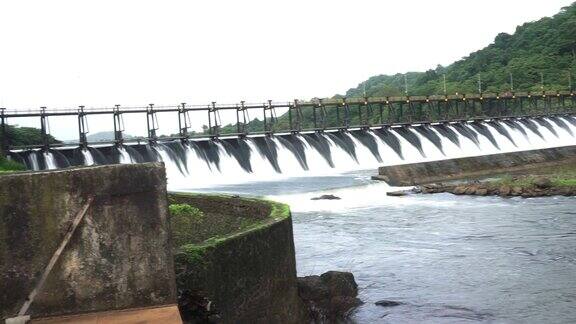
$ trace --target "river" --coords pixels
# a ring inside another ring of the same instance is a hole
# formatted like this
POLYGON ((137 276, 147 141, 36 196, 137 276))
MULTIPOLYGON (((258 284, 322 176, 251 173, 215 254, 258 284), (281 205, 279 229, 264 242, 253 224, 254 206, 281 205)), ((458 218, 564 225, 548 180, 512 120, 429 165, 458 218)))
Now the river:
POLYGON ((572 323, 576 317, 576 197, 557 197, 526 199, 514 198, 454 196, 450 194, 414 195, 403 197, 386 197, 386 191, 397 189, 369 179, 375 171, 356 171, 337 175, 294 178, 277 181, 211 187, 202 191, 238 193, 265 197, 289 203, 292 208, 298 272, 299 276, 318 274, 331 270, 352 271, 359 285, 360 297, 365 303, 352 314, 352 321, 359 323, 450 323, 483 322, 492 323, 572 323), (329 193, 343 198, 336 201, 313 201, 309 198, 329 193), (382 299, 398 301, 404 304, 396 307, 381 307, 373 304, 382 299))

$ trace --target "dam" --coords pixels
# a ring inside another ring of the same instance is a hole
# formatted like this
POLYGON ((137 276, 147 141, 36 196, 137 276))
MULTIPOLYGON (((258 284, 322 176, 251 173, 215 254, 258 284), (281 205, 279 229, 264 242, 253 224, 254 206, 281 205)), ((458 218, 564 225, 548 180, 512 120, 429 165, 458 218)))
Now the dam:
POLYGON ((57 148, 42 151, 36 150, 12 151, 12 158, 23 163, 31 170, 53 169, 77 165, 96 165, 113 163, 164 162, 167 166, 170 189, 188 188, 295 177, 334 174, 357 170, 375 169, 381 166, 474 156, 573 145, 576 131, 576 119, 570 115, 558 116, 434 124, 421 124, 387 127, 375 127, 363 129, 254 136, 191 140, 185 142, 178 140, 129 145, 97 145, 89 147, 57 148))
POLYGON ((503 199, 496 197, 458 197, 447 194, 388 197, 386 192, 398 189, 371 179, 378 167, 504 153, 573 146, 576 134, 576 119, 569 114, 540 116, 368 127, 346 130, 332 130, 194 139, 183 141, 179 139, 116 145, 104 144, 85 147, 56 147, 45 150, 11 150, 10 158, 24 162, 29 169, 54 169, 77 165, 90 165, 160 161, 166 165, 169 191, 224 193, 263 197, 288 204, 292 209, 297 272, 303 276, 336 269, 354 272, 364 303, 351 316, 357 322, 378 322, 385 316, 387 320, 405 322, 439 321, 446 322, 479 321, 569 322, 576 315, 570 298, 575 288, 573 278, 576 257, 573 246, 576 202, 573 197, 519 198, 503 199), (399 306, 388 309, 375 305, 378 300, 394 300, 399 306), (325 194, 337 196, 340 200, 310 200, 325 194))

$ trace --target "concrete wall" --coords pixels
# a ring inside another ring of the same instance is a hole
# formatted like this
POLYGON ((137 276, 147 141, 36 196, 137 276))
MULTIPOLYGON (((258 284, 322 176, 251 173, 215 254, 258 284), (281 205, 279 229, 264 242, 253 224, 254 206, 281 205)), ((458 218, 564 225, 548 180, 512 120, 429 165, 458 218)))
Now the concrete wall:
POLYGON ((28 313, 35 317, 176 303, 176 293, 165 184, 165 172, 162 164, 119 165, 60 170, 53 172, 19 173, 0 176, 0 319, 15 315, 34 286, 63 237, 72 220, 88 196, 94 196, 95 200, 49 277, 44 288, 36 298, 28 313))
MULTIPOLYGON (((175 257, 178 289, 192 291, 208 298, 220 317, 218 323, 309 323, 302 302, 298 296, 294 245, 291 215, 288 206, 273 202, 235 197, 201 195, 171 196, 171 200, 180 203, 186 202, 204 211, 207 217, 228 217, 221 213, 228 213, 237 218, 255 218, 257 222, 224 236, 218 236, 196 244, 188 244, 180 247, 175 257), (210 210, 220 213, 212 216, 210 210)), ((206 228, 213 227, 211 221, 206 221, 206 228)))
POLYGON ((373 177, 394 186, 407 186, 452 180, 471 179, 503 173, 526 171, 533 169, 545 168, 567 163, 576 163, 576 146, 563 147, 497 154, 427 162, 380 167, 378 176, 373 177))

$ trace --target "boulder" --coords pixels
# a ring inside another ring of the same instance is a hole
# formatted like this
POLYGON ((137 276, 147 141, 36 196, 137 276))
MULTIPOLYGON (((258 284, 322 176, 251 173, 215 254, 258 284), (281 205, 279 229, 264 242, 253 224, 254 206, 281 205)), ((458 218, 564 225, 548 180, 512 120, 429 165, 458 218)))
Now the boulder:
POLYGON ((537 177, 533 180, 533 184, 538 188, 544 189, 549 188, 552 186, 552 182, 549 178, 540 176, 538 177, 537 177))
POLYGON ((519 196, 522 195, 523 191, 522 187, 517 186, 513 186, 515 187, 512 187, 511 191, 511 195, 515 196, 519 196))
POLYGON ((358 288, 352 273, 346 272, 330 271, 318 276, 310 276, 298 278, 298 289, 299 295, 306 305, 311 318, 315 322, 335 322, 339 319, 346 318, 352 309, 362 304, 361 300, 357 298, 358 288))
POLYGON ((387 192, 386 195, 389 196, 398 197, 405 196, 408 194, 404 191, 390 191, 392 192, 387 192))
POLYGON ((471 186, 470 186, 466 188, 464 193, 467 195, 471 195, 475 193, 477 189, 477 187, 473 185, 471 186))
POLYGON ((329 194, 327 195, 322 195, 318 197, 311 198, 311 200, 340 200, 341 198, 334 195, 329 194))
POLYGON ((456 195, 461 195, 465 194, 467 188, 464 186, 457 186, 453 189, 452 193, 456 195))
POLYGON ((500 196, 508 196, 510 195, 512 190, 510 186, 504 185, 500 187, 498 191, 500 196))
POLYGON ((488 190, 485 188, 477 188, 474 193, 475 195, 480 196, 486 196, 488 194, 488 190))

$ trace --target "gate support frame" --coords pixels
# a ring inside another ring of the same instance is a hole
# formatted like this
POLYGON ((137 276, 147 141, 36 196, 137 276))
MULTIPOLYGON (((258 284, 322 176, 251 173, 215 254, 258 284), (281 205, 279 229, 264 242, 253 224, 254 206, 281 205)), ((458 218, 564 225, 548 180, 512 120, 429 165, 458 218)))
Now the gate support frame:
POLYGON ((180 139, 184 142, 186 142, 189 138, 188 127, 189 129, 189 121, 188 112, 185 106, 187 104, 185 103, 181 103, 181 105, 178 110, 178 115, 179 133, 180 139))
POLYGON ((46 107, 41 107, 41 130, 42 150, 46 152, 49 148, 49 140, 47 131, 48 123, 47 125, 46 107))
POLYGON ((79 106, 78 113, 78 120, 79 140, 80 148, 85 149, 88 147, 87 136, 86 134, 90 131, 87 130, 88 127, 87 122, 86 115, 84 111, 85 106, 79 106))
POLYGON ((113 116, 114 126, 114 140, 116 145, 118 146, 122 145, 123 141, 123 137, 124 125, 122 117, 119 109, 120 105, 116 104, 114 110, 113 116))
POLYGON ((0 157, 5 157, 8 155, 9 149, 10 143, 9 145, 9 140, 7 132, 6 121, 5 112, 6 108, 0 108, 0 134, 1 138, 0 149, 0 157))
POLYGON ((147 115, 147 120, 148 140, 149 142, 154 143, 156 142, 157 138, 156 130, 158 130, 158 123, 156 113, 154 110, 154 104, 149 104, 149 106, 146 113, 147 115))

